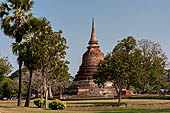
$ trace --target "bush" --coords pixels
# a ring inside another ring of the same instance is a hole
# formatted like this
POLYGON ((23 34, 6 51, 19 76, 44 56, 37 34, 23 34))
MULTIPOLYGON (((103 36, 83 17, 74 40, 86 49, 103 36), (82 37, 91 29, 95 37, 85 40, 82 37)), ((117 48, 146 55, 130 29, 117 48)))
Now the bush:
POLYGON ((42 108, 44 106, 45 100, 40 98, 36 99, 34 99, 34 103, 37 107, 42 108))
POLYGON ((51 108, 53 110, 62 110, 66 108, 66 103, 61 101, 57 99, 49 103, 49 108, 51 108))

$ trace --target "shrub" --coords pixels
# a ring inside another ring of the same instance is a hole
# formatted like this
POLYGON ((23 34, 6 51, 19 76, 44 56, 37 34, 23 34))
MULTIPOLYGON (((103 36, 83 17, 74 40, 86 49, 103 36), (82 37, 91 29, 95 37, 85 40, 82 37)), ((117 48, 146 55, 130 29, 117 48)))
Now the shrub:
POLYGON ((37 107, 42 108, 44 106, 45 100, 40 98, 36 99, 34 99, 34 103, 37 107))
POLYGON ((62 110, 66 108, 66 103, 61 101, 57 99, 49 103, 49 108, 51 108, 53 110, 62 110))

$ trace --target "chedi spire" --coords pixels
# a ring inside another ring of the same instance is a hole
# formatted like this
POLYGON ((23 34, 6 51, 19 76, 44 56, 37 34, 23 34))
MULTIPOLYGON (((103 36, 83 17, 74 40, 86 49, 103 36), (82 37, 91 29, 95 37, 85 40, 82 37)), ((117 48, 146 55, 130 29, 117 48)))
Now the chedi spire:
POLYGON ((98 42, 96 39, 95 27, 94 22, 94 17, 92 20, 92 27, 91 36, 90 40, 88 44, 91 46, 95 46, 99 43, 98 42))

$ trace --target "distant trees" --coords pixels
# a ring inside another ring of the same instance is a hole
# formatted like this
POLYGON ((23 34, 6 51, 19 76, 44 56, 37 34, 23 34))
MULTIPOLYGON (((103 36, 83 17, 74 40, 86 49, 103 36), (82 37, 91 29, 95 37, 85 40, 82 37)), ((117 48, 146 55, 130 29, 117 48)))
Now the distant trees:
POLYGON ((15 90, 13 90, 12 86, 12 82, 14 82, 9 78, 7 76, 12 70, 12 66, 10 62, 8 61, 8 57, 4 57, 0 58, 0 96, 6 97, 10 98, 15 92, 15 90))
POLYGON ((13 82, 10 78, 6 77, 0 82, 0 95, 1 97, 5 97, 9 99, 10 98, 13 96, 16 96, 15 93, 16 95, 16 92, 14 88, 13 87, 13 82))
POLYGON ((114 49, 113 48, 112 52, 108 53, 105 58, 104 61, 101 61, 98 66, 98 72, 94 75, 95 81, 93 81, 99 85, 97 86, 103 87, 107 81, 111 81, 117 93, 118 99, 119 99, 118 103, 120 106, 122 91, 122 89, 128 89, 126 90, 132 89, 137 92, 141 91, 145 91, 146 92, 160 89, 162 85, 163 81, 163 77, 166 73, 166 70, 167 58, 165 54, 162 50, 159 44, 148 40, 141 40, 137 43, 135 39, 132 37, 128 37, 118 42, 114 49))
POLYGON ((11 72, 13 67, 12 66, 10 62, 8 61, 8 57, 4 57, 0 58, 0 81, 1 81, 11 72))
POLYGON ((166 91, 164 92, 169 94, 170 92, 170 69, 168 69, 167 68, 166 73, 163 78, 163 89, 166 91))
MULTIPOLYGON (((12 87, 15 91, 17 94, 19 91, 18 87, 19 83, 18 79, 19 77, 19 70, 16 70, 16 71, 12 73, 9 75, 7 76, 13 81, 12 86, 12 87)), ((28 82, 25 81, 29 80, 27 78, 28 74, 26 73, 28 73, 26 68, 22 68, 22 88, 21 93, 22 95, 26 95, 27 92, 28 82)))

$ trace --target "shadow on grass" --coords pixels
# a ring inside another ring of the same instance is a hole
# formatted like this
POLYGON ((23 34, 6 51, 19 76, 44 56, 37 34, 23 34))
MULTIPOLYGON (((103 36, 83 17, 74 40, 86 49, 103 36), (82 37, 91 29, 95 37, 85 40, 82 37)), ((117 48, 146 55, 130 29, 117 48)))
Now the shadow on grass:
MULTIPOLYGON (((115 106, 117 106, 118 103, 116 102, 76 102, 74 103, 68 103, 68 105, 72 105, 72 104, 76 105, 80 105, 84 104, 82 105, 95 104, 93 105, 98 104, 104 104, 102 105, 109 104, 115 106)), ((125 102, 121 102, 121 104, 127 104, 125 102)))
POLYGON ((82 103, 83 105, 86 104, 115 104, 112 102, 77 102, 75 103, 67 103, 71 105, 72 104, 76 104, 74 105, 79 104, 81 105, 82 103))
POLYGON ((99 113, 170 113, 170 109, 155 109, 157 110, 153 109, 155 110, 147 109, 123 109, 125 110, 121 109, 120 110, 116 110, 108 111, 96 112, 99 113))
POLYGON ((35 106, 31 106, 26 108, 34 108, 41 109, 43 108, 39 108, 35 106))
POLYGON ((30 107, 18 106, 17 105, 15 106, 1 105, 0 104, 0 108, 39 108, 37 107, 32 106, 30 107))
POLYGON ((18 108, 15 106, 0 106, 0 108, 18 108))

